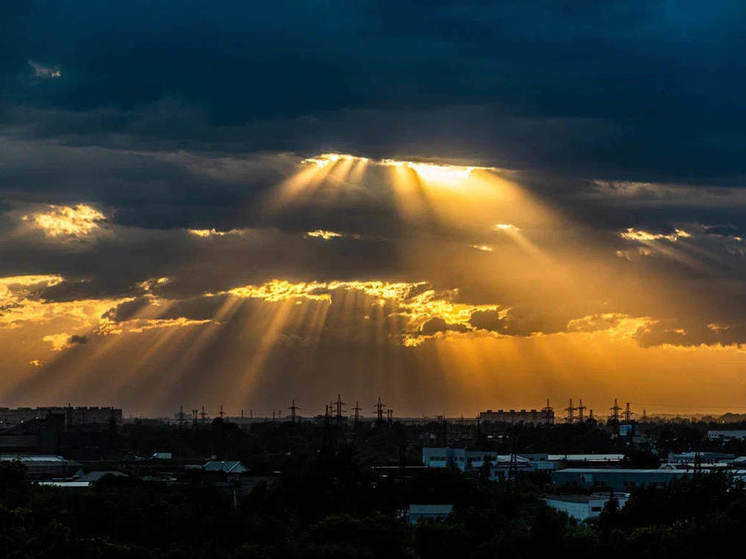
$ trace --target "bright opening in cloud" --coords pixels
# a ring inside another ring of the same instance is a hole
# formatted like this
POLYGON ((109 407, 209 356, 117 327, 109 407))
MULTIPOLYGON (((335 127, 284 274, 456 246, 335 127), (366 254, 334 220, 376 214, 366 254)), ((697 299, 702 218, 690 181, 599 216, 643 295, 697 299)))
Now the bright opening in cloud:
POLYGON ((643 242, 647 242, 661 240, 666 240, 671 242, 675 242, 682 238, 692 238, 691 234, 682 229, 675 229, 673 233, 669 234, 657 233, 653 233, 631 227, 626 229, 626 231, 620 233, 621 237, 627 240, 643 242))
POLYGON ((89 237, 99 229, 101 221, 105 221, 106 217, 103 213, 88 205, 79 204, 73 207, 50 205, 47 210, 24 215, 22 219, 33 227, 42 231, 46 236, 54 238, 76 238, 80 239, 89 237))
POLYGON ((340 238, 344 235, 333 231, 329 231, 321 229, 316 230, 307 232, 305 236, 315 238, 320 238, 324 240, 330 240, 336 238, 340 238))

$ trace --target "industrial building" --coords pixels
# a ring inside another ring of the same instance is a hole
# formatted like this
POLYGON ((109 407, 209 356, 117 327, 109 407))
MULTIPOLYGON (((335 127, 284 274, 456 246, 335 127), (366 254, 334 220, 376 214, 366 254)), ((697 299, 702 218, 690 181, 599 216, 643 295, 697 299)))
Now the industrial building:
MULTIPOLYGON (((598 517, 604 509, 607 503, 612 498, 608 492, 603 494, 579 495, 557 495, 547 496, 544 500, 551 508, 567 514, 571 517, 577 520, 582 521, 598 517)), ((630 495, 626 493, 614 494, 620 509, 625 506, 630 495)))
POLYGON ((80 465, 61 456, 49 455, 0 455, 0 462, 11 462, 16 461, 21 463, 24 467, 26 471, 26 478, 34 480, 45 480, 69 477, 80 465))
MULTIPOLYGON (((462 471, 469 471, 478 470, 488 461, 494 469, 506 469, 510 462, 510 455, 500 455, 493 451, 473 450, 462 448, 438 447, 423 447, 422 452, 422 461, 425 466, 435 468, 454 467, 462 471)), ((568 454, 520 453, 515 456, 513 467, 517 470, 534 471, 549 471, 557 469, 577 466, 612 467, 621 465, 624 454, 568 454)))
POLYGON ((628 491, 637 486, 660 486, 665 485, 676 479, 682 478, 688 474, 687 470, 681 469, 634 469, 612 468, 568 468, 552 471, 551 476, 554 486, 574 485, 585 489, 600 490, 609 489, 622 492, 628 491))

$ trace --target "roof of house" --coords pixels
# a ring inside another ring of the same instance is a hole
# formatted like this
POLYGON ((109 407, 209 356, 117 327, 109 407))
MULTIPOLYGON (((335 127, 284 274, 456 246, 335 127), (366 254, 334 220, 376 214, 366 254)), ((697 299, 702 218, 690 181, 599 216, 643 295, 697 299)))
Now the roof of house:
POLYGON ((117 471, 112 471, 104 470, 102 471, 93 471, 86 473, 82 473, 75 477, 75 481, 83 481, 90 482, 97 481, 107 475, 111 475, 117 477, 128 477, 127 475, 121 472, 117 471))
POLYGON ((206 471, 232 473, 244 473, 249 470, 239 461, 228 461, 210 460, 202 467, 206 471))
MULTIPOLYGON (((550 501, 556 501, 578 503, 588 503, 601 500, 605 501, 609 499, 610 497, 609 493, 585 495, 580 494, 566 495, 548 495, 543 499, 550 501)), ((628 498, 628 494, 622 493, 618 493, 613 496, 618 499, 625 500, 628 498)))
POLYGON ((44 462, 67 463, 66 459, 60 456, 52 455, 20 455, 6 454, 4 455, 0 455, 0 461, 13 461, 17 460, 23 463, 39 463, 44 462))
POLYGON ((450 514, 453 508, 453 504, 409 504, 409 514, 450 514))

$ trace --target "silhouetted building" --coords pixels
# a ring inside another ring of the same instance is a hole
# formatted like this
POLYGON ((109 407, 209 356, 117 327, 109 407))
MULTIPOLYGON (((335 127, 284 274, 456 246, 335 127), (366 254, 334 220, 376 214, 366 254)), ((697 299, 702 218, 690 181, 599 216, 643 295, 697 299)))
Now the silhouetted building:
POLYGON ((107 424, 113 421, 117 424, 121 424, 123 416, 121 409, 110 407, 76 407, 68 406, 62 407, 55 406, 32 408, 28 407, 10 408, 0 408, 0 426, 13 426, 35 420, 46 419, 52 416, 59 416, 64 417, 64 424, 68 426, 101 424, 107 424))
POLYGON ((550 409, 540 410, 524 410, 500 410, 495 411, 491 410, 480 412, 479 417, 480 421, 485 422, 521 423, 534 424, 553 424, 555 420, 554 411, 550 409))
POLYGON ((584 488, 601 490, 606 489, 611 489, 615 491, 628 491, 637 486, 660 486, 668 484, 673 480, 686 476, 688 472, 682 469, 633 469, 611 468, 570 468, 553 471, 551 475, 554 486, 573 485, 584 488))

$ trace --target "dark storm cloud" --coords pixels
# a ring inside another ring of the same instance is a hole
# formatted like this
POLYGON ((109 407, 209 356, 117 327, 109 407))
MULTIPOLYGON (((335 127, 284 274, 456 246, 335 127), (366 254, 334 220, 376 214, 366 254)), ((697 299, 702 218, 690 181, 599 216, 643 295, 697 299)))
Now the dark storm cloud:
POLYGON ((746 15, 738 2, 720 3, 717 10, 698 2, 507 2, 496 5, 476 1, 464 3, 400 2, 277 2, 260 6, 236 2, 223 4, 153 2, 52 4, 23 2, 6 10, 0 43, 4 56, 0 68, 5 78, 1 93, 8 112, 19 106, 73 113, 88 122, 63 129, 40 122, 25 122, 41 134, 113 136, 124 132, 154 143, 168 139, 185 147, 211 143, 232 144, 233 149, 317 149, 321 146, 376 155, 398 153, 477 158, 519 167, 613 178, 704 180, 732 184, 744 176, 744 65, 742 28, 746 15), (62 70, 59 79, 31 81, 34 71, 27 60, 62 70), (102 123, 86 115, 109 111, 102 123))

